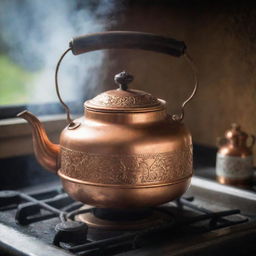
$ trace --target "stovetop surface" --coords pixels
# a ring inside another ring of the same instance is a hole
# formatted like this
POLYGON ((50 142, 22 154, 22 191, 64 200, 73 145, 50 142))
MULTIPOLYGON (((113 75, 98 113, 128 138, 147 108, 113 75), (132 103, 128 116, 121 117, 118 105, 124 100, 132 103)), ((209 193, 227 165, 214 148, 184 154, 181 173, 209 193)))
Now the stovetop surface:
MULTIPOLYGON (((22 216, 18 216, 17 212, 21 215, 26 215, 26 208, 24 211, 20 211, 21 207, 17 208, 9 209, 0 208, 1 212, 0 222, 14 228, 19 231, 26 234, 36 237, 42 240, 47 243, 52 244, 54 235, 56 232, 55 228, 57 224, 61 222, 58 216, 51 216, 51 218, 45 220, 37 221, 37 216, 48 215, 48 211, 41 209, 39 213, 33 214, 31 209, 31 214, 27 214, 28 218, 26 221, 22 216)), ((201 201, 191 197, 186 197, 186 193, 182 199, 184 205, 181 210, 176 204, 180 202, 171 202, 160 207, 156 208, 156 210, 164 211, 169 212, 171 217, 169 222, 176 221, 179 219, 185 220, 197 216, 202 216, 203 213, 207 214, 208 213, 230 211, 225 207, 219 207, 215 205, 208 205, 201 201), (185 206, 186 204, 197 207, 202 211, 185 206)), ((231 209, 235 213, 231 215, 224 218, 233 222, 233 224, 250 221, 254 218, 244 215, 240 214, 239 209, 231 209)), ((192 226, 186 227, 187 231, 186 232, 198 233, 205 232, 211 229, 209 226, 209 219, 211 218, 206 218, 205 223, 197 223, 192 226)), ((90 240, 99 240, 129 232, 135 232, 133 231, 115 231, 97 230, 98 236, 100 238, 89 237, 90 240)), ((74 202, 73 200, 68 197, 65 193, 59 193, 60 197, 66 199, 66 203, 70 204, 74 202)), ((57 200, 58 195, 54 196, 57 200)), ((184 225, 182 228, 185 229, 184 225)), ((94 231, 93 229, 90 230, 94 231)))
MULTIPOLYGON (((52 247, 60 248, 59 252, 69 251, 73 255, 155 255, 164 251, 165 255, 215 255, 217 248, 223 248, 218 251, 218 255, 225 255, 232 250, 233 255, 252 255, 256 250, 250 242, 251 237, 256 237, 256 194, 253 192, 221 185, 215 182, 195 176, 192 180, 192 185, 186 194, 179 200, 153 209, 170 215, 167 221, 136 231, 112 231, 89 229, 86 242, 78 243, 56 243, 52 245, 57 232, 55 226, 61 222, 58 211, 70 212, 79 210, 82 204, 74 201, 63 192, 59 184, 55 182, 47 185, 32 187, 23 191, 26 201, 19 205, 9 206, 0 209, 0 222, 6 227, 10 227, 23 234, 36 238, 46 244, 44 250, 38 251, 36 255, 40 256, 52 247), (31 195, 34 199, 49 205, 57 210, 53 212, 38 207, 37 201, 31 202, 27 195, 31 195), (237 248, 241 248, 241 240, 248 254, 241 254, 237 248)), ((20 255, 20 250, 12 250, 13 241, 8 241, 8 234, 4 241, 0 241, 1 246, 13 254, 20 255)))

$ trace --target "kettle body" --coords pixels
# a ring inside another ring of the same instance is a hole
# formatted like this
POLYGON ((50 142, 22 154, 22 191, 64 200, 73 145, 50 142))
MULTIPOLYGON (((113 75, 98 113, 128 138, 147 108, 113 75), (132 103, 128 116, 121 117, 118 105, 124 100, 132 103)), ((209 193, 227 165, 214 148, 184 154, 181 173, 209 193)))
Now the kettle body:
POLYGON ((114 208, 139 207, 153 206, 167 202, 183 194, 188 188, 192 174, 192 141, 190 133, 184 124, 174 122, 167 113, 165 109, 157 111, 142 113, 102 113, 85 110, 85 116, 77 120, 81 125, 75 130, 64 129, 60 138, 60 168, 57 173, 61 178, 65 190, 75 199, 91 205, 114 208))
MULTIPOLYGON (((102 93, 84 103, 84 115, 72 121, 69 109, 60 96, 58 85, 58 72, 60 64, 65 55, 70 51, 75 55, 89 51, 110 48, 134 48, 164 53, 178 57, 184 55, 186 47, 184 43, 173 39, 146 33, 118 31, 109 32, 87 35, 73 39, 70 43, 70 47, 61 57, 57 65, 55 76, 57 94, 67 113, 68 126, 61 132, 59 145, 50 142, 42 125, 36 117, 27 111, 17 114, 28 121, 32 127, 35 154, 39 162, 47 169, 59 175, 65 190, 71 197, 86 204, 98 207, 116 208, 151 207, 173 200, 181 196, 188 189, 192 175, 192 141, 191 134, 182 121, 184 114, 184 107, 193 97, 197 88, 197 79, 195 74, 195 87, 188 99, 183 102, 181 109, 181 114, 169 115, 166 110, 166 102, 146 92, 127 88, 129 84, 134 78, 125 71, 115 76, 115 81, 119 88, 102 93)), ((192 65, 191 60, 186 54, 186 59, 192 65)))

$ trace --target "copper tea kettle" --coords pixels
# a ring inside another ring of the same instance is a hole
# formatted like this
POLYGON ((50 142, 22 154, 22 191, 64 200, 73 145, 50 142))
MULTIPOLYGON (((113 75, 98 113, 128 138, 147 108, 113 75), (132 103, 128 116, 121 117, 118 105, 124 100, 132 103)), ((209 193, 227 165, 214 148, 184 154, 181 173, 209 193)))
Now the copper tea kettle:
POLYGON ((197 81, 195 69, 191 60, 185 52, 186 48, 184 42, 161 36, 146 33, 123 31, 112 31, 87 35, 75 38, 70 42, 70 46, 61 57, 57 65, 55 76, 56 88, 58 97, 67 112, 68 125, 61 133, 59 146, 50 142, 42 125, 36 117, 27 111, 20 112, 18 116, 24 118, 30 123, 33 133, 33 142, 35 154, 41 165, 60 176, 64 188, 69 195, 75 199, 87 204, 99 207, 121 208, 136 207, 149 207, 170 201, 182 195, 189 186, 192 174, 192 141, 190 133, 182 121, 184 114, 184 106, 195 94, 197 87, 197 81), (84 103, 84 116, 75 120, 71 119, 69 109, 60 96, 58 86, 58 72, 60 64, 65 55, 70 51, 75 55, 91 51, 112 48, 127 48, 148 50, 167 54, 178 57, 183 55, 194 70, 195 80, 195 86, 191 95, 182 105, 181 114, 169 115, 166 111, 166 102, 146 92, 132 89, 128 89, 128 83, 132 82, 133 77, 127 73, 123 72, 115 76, 115 82, 119 85, 118 89, 107 91, 84 103))

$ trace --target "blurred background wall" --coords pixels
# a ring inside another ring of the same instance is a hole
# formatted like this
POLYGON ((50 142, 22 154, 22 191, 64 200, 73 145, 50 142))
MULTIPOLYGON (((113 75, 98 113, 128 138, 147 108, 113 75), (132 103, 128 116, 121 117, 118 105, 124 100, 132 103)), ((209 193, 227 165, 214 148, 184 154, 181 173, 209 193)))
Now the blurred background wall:
MULTIPOLYGON (((216 137, 222 136, 232 122, 237 122, 247 132, 256 134, 256 71, 255 67, 256 59, 256 5, 251 1, 195 1, 129 1, 125 10, 117 16, 117 22, 110 28, 114 30, 134 30, 155 33, 172 37, 186 42, 190 54, 193 58, 199 72, 200 85, 196 96, 185 110, 185 121, 190 128, 195 142, 207 145, 216 146, 216 137)), ((130 50, 109 51, 111 52, 105 59, 102 67, 105 71, 103 82, 106 87, 113 88, 113 76, 124 69, 134 75, 136 80, 130 86, 150 92, 168 101, 168 108, 170 113, 178 113, 181 102, 189 95, 193 87, 193 77, 190 69, 184 59, 171 57, 155 53, 130 50)))

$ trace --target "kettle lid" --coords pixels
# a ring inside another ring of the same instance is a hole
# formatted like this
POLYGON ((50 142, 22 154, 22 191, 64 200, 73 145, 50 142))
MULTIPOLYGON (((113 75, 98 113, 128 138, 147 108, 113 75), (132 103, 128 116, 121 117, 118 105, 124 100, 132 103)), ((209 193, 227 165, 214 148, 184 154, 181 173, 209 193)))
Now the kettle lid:
POLYGON ((133 76, 124 71, 115 76, 114 80, 119 86, 119 88, 115 90, 110 90, 102 93, 98 95, 92 99, 85 102, 84 104, 86 108, 92 110, 96 111, 111 112, 143 112, 154 111, 159 110, 165 108, 165 101, 161 100, 154 96, 149 93, 139 90, 132 89, 128 89, 128 83, 133 82, 133 76))

